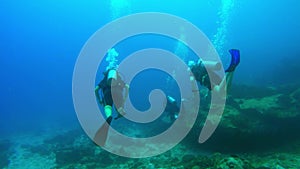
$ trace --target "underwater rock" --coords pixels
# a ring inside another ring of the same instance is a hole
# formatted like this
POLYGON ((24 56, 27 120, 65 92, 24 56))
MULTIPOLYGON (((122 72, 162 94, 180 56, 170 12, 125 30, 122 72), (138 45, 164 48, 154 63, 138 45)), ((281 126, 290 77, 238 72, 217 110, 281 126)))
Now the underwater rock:
POLYGON ((299 88, 295 89, 293 88, 288 90, 289 92, 290 93, 286 93, 285 89, 278 90, 273 89, 276 93, 273 95, 268 95, 260 97, 255 97, 249 98, 247 97, 243 98, 241 97, 233 99, 237 102, 240 103, 240 107, 241 111, 245 110, 246 109, 255 109, 260 112, 263 115, 279 118, 285 118, 294 117, 298 116, 300 112, 297 109, 297 105, 299 105, 300 92, 299 88))
POLYGON ((218 127, 209 140, 202 144, 197 143, 200 132, 204 124, 206 117, 210 123, 215 124, 219 121, 219 117, 215 115, 208 115, 206 111, 201 108, 196 122, 191 131, 184 141, 187 146, 196 149, 203 149, 211 151, 228 152, 249 152, 262 151, 274 147, 284 145, 300 137, 299 135, 295 135, 299 130, 300 110, 299 112, 300 102, 297 98, 300 97, 300 91, 299 87, 290 89, 289 90, 282 88, 264 88, 243 86, 239 86, 233 90, 237 89, 245 94, 236 92, 228 99, 218 127), (249 96, 245 95, 249 93, 248 89, 255 94, 249 96), (239 97, 233 97, 238 94, 239 97), (261 90, 268 90, 264 92, 261 90))
POLYGON ((231 106, 237 109, 240 109, 240 104, 244 103, 241 101, 243 100, 240 100, 236 101, 233 97, 229 96, 226 100, 226 104, 231 106))
POLYGON ((239 101, 242 100, 242 104, 240 104, 240 107, 243 111, 243 109, 247 109, 252 108, 257 110, 263 114, 266 110, 268 110, 272 108, 277 108, 281 107, 277 104, 278 97, 281 95, 279 94, 274 95, 260 98, 242 99, 236 99, 237 102, 241 102, 239 101))
POLYGON ((281 95, 277 98, 277 104, 283 108, 290 108, 290 107, 292 103, 292 99, 289 95, 283 94, 281 95))
POLYGON ((229 94, 234 98, 239 98, 237 99, 243 98, 241 99, 246 99, 257 98, 255 99, 271 96, 277 94, 278 90, 277 92, 276 88, 270 87, 255 86, 239 85, 232 85, 231 89, 229 94))
POLYGON ((299 89, 300 84, 294 83, 295 84, 290 83, 290 84, 281 85, 277 87, 277 91, 278 91, 283 94, 288 95, 299 89))
POLYGON ((109 166, 114 163, 114 159, 112 158, 111 154, 105 151, 104 151, 98 156, 98 160, 102 163, 100 163, 100 166, 104 167, 105 166, 109 166))
MULTIPOLYGON (((69 131, 64 133, 65 134, 60 134, 50 138, 44 140, 44 144, 39 146, 32 146, 29 148, 31 152, 36 153, 38 153, 42 155, 47 155, 47 153, 55 152, 56 160, 57 165, 62 166, 67 166, 73 164, 85 163, 85 162, 89 161, 95 157, 95 153, 97 149, 96 149, 94 144, 92 142, 87 136, 83 134, 82 130, 73 130, 69 131)), ((89 164, 92 165, 94 164, 89 164)))
POLYGON ((8 140, 0 140, 0 152, 6 152, 10 149, 12 145, 10 141, 8 140))
POLYGON ((56 163, 59 165, 63 165, 61 166, 74 163, 78 163, 82 158, 82 156, 80 156, 80 151, 76 150, 69 149, 69 150, 58 151, 54 154, 56 154, 56 163))
POLYGON ((59 134, 51 138, 46 139, 45 138, 44 143, 53 144, 63 144, 68 145, 73 144, 75 138, 79 137, 84 134, 85 135, 84 131, 80 129, 74 129, 76 130, 71 130, 63 132, 60 133, 62 134, 59 134))
POLYGON ((9 162, 9 156, 12 145, 12 143, 8 140, 0 140, 0 168, 4 168, 8 166, 9 162))
POLYGON ((300 158, 299 151, 300 149, 294 147, 293 150, 287 150, 286 153, 282 153, 283 148, 282 147, 278 149, 280 151, 275 151, 260 153, 259 156, 256 152, 256 154, 249 154, 245 156, 256 169, 276 169, 276 168, 280 169, 284 168, 289 169, 299 169, 300 167, 300 158))
POLYGON ((285 168, 278 164, 266 163, 268 164, 264 164, 262 167, 258 167, 261 168, 274 169, 285 169, 285 168))
POLYGON ((196 161, 197 167, 198 165, 201 169, 204 168, 208 168, 214 165, 214 162, 212 158, 208 156, 198 156, 195 161, 196 161))
POLYGON ((296 90, 290 95, 293 100, 294 103, 298 103, 299 105, 300 99, 300 88, 299 88, 296 90))
POLYGON ((0 155, 0 160, 1 158, 0 163, 0 168, 4 168, 8 166, 9 162, 8 155, 5 153, 1 152, 0 155))
POLYGON ((44 145, 39 145, 35 146, 29 145, 22 145, 22 148, 28 149, 31 153, 35 153, 39 154, 43 156, 46 155, 50 155, 51 151, 50 146, 44 145))
POLYGON ((144 163, 140 161, 138 161, 134 163, 132 167, 133 168, 141 168, 139 167, 143 166, 144 163))
POLYGON ((243 161, 237 158, 229 157, 224 159, 223 159, 217 164, 216 168, 219 169, 245 169, 243 161))
POLYGON ((154 164, 152 163, 148 163, 148 166, 147 164, 146 169, 155 169, 156 168, 154 164))
POLYGON ((195 159, 195 156, 194 155, 186 154, 188 155, 184 155, 182 158, 182 162, 186 163, 195 159))
POLYGON ((192 169, 202 169, 198 166, 193 166, 192 169))
MULTIPOLYGON (((64 148, 56 149, 54 150, 56 157, 56 163, 59 165, 66 165, 74 163, 78 163, 83 162, 83 163, 92 159, 95 158, 95 154, 94 156, 95 151, 93 147, 84 147, 84 146, 79 148, 73 147, 72 146, 68 148, 64 148)), ((103 158, 105 158, 104 156, 103 158)))

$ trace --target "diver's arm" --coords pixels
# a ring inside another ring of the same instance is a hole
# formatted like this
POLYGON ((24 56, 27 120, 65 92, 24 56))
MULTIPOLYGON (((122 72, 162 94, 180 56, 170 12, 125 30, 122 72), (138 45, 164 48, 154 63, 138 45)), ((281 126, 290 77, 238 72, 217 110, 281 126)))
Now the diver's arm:
POLYGON ((124 89, 125 87, 124 99, 124 103, 127 98, 129 93, 129 85, 127 84, 126 83, 124 89))
POLYGON ((96 98, 99 103, 102 103, 102 100, 99 93, 100 87, 97 85, 95 88, 95 92, 96 98))
POLYGON ((196 94, 199 93, 199 89, 197 85, 197 81, 195 77, 190 68, 187 69, 189 70, 187 70, 190 76, 191 77, 189 77, 192 89, 192 93, 193 91, 195 95, 196 94))

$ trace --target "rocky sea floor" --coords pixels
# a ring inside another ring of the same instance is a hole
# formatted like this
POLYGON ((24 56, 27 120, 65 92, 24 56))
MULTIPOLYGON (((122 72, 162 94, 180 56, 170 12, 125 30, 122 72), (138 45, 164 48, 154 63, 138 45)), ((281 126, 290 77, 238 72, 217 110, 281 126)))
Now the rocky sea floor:
POLYGON ((209 154, 197 153, 180 144, 163 154, 153 157, 138 159, 134 159, 122 157, 107 152, 96 146, 79 130, 73 131, 65 132, 52 138, 42 138, 38 136, 31 136, 20 138, 25 142, 11 142, 7 140, 2 140, 0 145, 1 151, 1 168, 24 169, 39 169, 56 168, 71 169, 76 168, 80 169, 91 168, 105 168, 109 169, 122 168, 141 168, 145 169, 164 168, 185 169, 183 168, 200 169, 274 169, 300 169, 300 141, 283 147, 278 147, 268 151, 253 153, 240 153, 232 154, 215 152, 209 154))
MULTIPOLYGON (((72 169, 76 168, 81 169, 105 168, 110 169, 134 168, 151 169, 157 168, 180 169, 188 168, 189 169, 300 169, 300 137, 299 133, 300 125, 300 90, 299 85, 293 85, 275 88, 259 88, 244 86, 236 86, 231 95, 228 99, 226 108, 223 114, 221 122, 213 135, 206 143, 202 144, 197 143, 199 132, 199 127, 195 126, 186 138, 179 144, 172 149, 160 155, 152 157, 139 159, 122 157, 107 152, 94 144, 81 129, 62 129, 55 132, 38 132, 20 135, 14 135, 6 138, 0 139, 0 168, 19 169, 49 169, 53 168, 72 169)), ((204 107, 199 119, 206 116, 204 107)), ((198 124, 204 123, 200 120, 198 124)))

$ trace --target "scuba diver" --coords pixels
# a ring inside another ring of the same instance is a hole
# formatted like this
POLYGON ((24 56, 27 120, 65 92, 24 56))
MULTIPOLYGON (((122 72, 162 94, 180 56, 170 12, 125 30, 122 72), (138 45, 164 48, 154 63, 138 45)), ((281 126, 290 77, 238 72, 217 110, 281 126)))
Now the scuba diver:
POLYGON ((166 105, 165 103, 165 108, 164 112, 166 112, 168 117, 169 117, 171 122, 172 122, 178 118, 178 114, 180 111, 180 110, 175 99, 173 97, 169 96, 167 96, 166 105))
POLYGON ((196 62, 191 61, 189 63, 189 68, 190 70, 194 75, 196 81, 200 82, 200 84, 204 86, 210 90, 214 90, 219 91, 222 86, 226 84, 224 83, 227 82, 226 89, 230 87, 233 76, 235 69, 238 65, 240 62, 240 51, 237 49, 230 49, 229 52, 231 55, 231 62, 229 66, 225 71, 226 75, 226 78, 222 79, 218 74, 213 71, 211 73, 209 78, 209 76, 207 71, 206 68, 210 68, 218 70, 222 67, 219 63, 210 61, 203 61, 199 59, 197 64, 196 62), (215 79, 211 81, 210 78, 211 78, 215 79))
POLYGON ((104 106, 105 115, 106 117, 106 121, 98 130, 94 138, 94 141, 100 145, 104 145, 106 141, 108 129, 111 122, 113 118, 112 115, 112 108, 114 104, 114 106, 118 113, 117 117, 114 118, 115 120, 120 118, 124 116, 126 114, 124 110, 124 105, 125 101, 128 96, 129 89, 129 85, 124 82, 121 78, 116 68, 112 68, 107 70, 107 71, 103 73, 104 77, 102 81, 97 85, 95 89, 95 93, 97 100, 100 104, 104 106))

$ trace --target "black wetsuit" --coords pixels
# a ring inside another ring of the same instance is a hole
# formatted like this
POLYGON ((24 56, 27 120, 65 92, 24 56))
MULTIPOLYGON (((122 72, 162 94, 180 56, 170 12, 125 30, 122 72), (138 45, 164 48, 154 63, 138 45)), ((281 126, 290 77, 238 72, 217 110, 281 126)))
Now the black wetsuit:
POLYGON ((176 118, 175 116, 179 113, 180 110, 179 107, 178 107, 176 102, 170 102, 167 98, 167 102, 165 110, 166 113, 167 111, 168 115, 173 122, 176 118))
POLYGON ((202 61, 200 61, 200 62, 190 67, 190 68, 196 79, 202 85, 206 87, 210 90, 215 86, 219 84, 221 81, 222 80, 219 75, 218 75, 213 71, 211 72, 212 80, 211 80, 205 67, 202 61), (213 82, 213 85, 211 85, 211 82, 213 82))
POLYGON ((103 96, 103 100, 105 105, 109 105, 111 106, 114 104, 116 108, 122 107, 124 103, 123 102, 123 90, 125 86, 125 82, 121 80, 121 77, 119 76, 118 75, 117 80, 113 80, 110 85, 107 81, 107 75, 105 75, 105 77, 98 85, 101 90, 102 90, 103 96))

